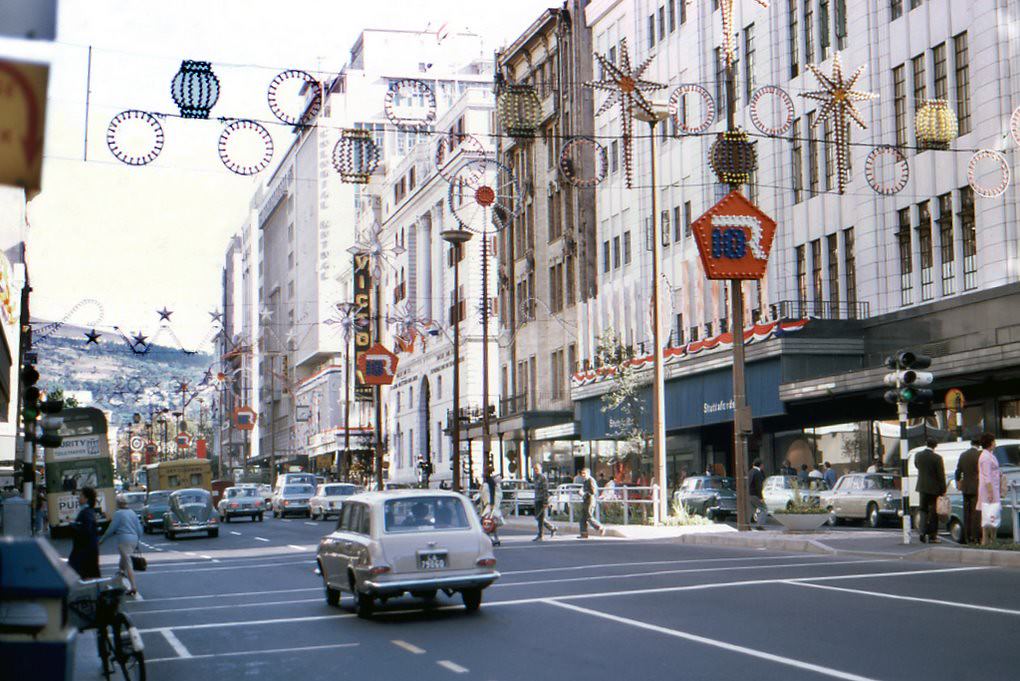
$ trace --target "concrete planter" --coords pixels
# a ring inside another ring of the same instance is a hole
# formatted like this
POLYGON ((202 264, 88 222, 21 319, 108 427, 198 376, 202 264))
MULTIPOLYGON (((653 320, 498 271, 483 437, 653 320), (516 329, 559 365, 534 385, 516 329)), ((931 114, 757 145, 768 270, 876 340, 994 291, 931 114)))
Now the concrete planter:
POLYGON ((778 522, 784 526, 787 531, 796 531, 800 532, 815 531, 819 529, 827 523, 828 519, 828 514, 824 513, 794 514, 780 512, 772 514, 773 518, 778 522))

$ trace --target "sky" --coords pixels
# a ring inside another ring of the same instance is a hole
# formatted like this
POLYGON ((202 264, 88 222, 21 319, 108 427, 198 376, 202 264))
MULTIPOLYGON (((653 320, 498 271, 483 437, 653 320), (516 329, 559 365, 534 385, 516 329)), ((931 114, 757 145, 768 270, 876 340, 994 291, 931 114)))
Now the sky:
MULTIPOLYGON (((62 319, 78 306, 67 322, 154 334, 159 325, 158 308, 173 309, 172 326, 185 345, 194 347, 210 335, 210 311, 219 308, 221 272, 229 236, 239 229, 260 176, 241 177, 223 167, 216 152, 222 122, 164 118, 165 145, 157 160, 145 167, 126 166, 115 159, 105 144, 107 129, 113 116, 126 109, 176 113, 169 86, 183 59, 212 61, 222 89, 213 115, 270 119, 265 88, 278 72, 292 68, 322 74, 325 81, 346 63, 352 45, 362 28, 436 29, 445 24, 453 31, 470 30, 482 36, 490 50, 510 42, 556 0, 512 0, 501 2, 454 0, 375 0, 369 3, 346 0, 186 0, 60 0, 56 44, 46 44, 0 39, 0 56, 51 62, 42 192, 29 203, 29 268, 32 286, 32 313, 37 318, 62 319)), ((270 126, 279 160, 292 138, 283 126, 270 126)))

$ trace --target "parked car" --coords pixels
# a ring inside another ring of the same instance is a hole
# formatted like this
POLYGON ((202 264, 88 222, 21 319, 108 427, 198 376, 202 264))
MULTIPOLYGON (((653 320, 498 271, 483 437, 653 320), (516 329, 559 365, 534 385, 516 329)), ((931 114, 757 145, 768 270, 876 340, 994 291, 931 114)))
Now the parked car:
POLYGON ((695 476, 687 477, 673 495, 673 500, 685 508, 688 512, 703 515, 709 519, 724 518, 737 513, 735 482, 732 477, 712 476, 695 476))
POLYGON ((168 509, 164 515, 163 524, 167 538, 173 540, 183 533, 206 532, 210 538, 217 537, 219 532, 217 515, 212 504, 211 493, 201 488, 190 488, 175 491, 170 494, 168 509))
POLYGON ((897 475, 886 473, 851 473, 841 477, 824 501, 829 514, 829 525, 835 525, 846 520, 864 520, 871 528, 877 528, 886 521, 897 517, 901 509, 901 478, 897 475))
POLYGON ((383 601, 409 593, 415 597, 433 600, 440 590, 449 595, 459 592, 468 611, 475 611, 480 607, 483 589, 498 579, 491 542, 483 531, 478 517, 467 498, 457 493, 437 490, 403 490, 388 492, 369 492, 348 497, 344 502, 336 530, 321 540, 317 555, 318 567, 323 579, 327 603, 339 605, 341 591, 353 594, 355 610, 360 617, 371 617, 377 598, 383 601))
POLYGON ((570 504, 580 504, 582 501, 582 485, 575 483, 558 484, 555 491, 550 496, 549 503, 553 510, 559 513, 568 513, 570 504))
POLYGON ((298 514, 310 517, 310 499, 316 490, 311 484, 289 484, 277 489, 273 499, 273 516, 282 518, 289 514, 298 514))
MULTIPOLYGON (((939 443, 934 451, 942 457, 946 475, 953 478, 960 456, 972 446, 969 441, 954 441, 939 443)), ((999 463, 1001 468, 1020 466, 1020 439, 1004 439, 996 441, 996 446, 993 451, 999 463)), ((919 496, 915 489, 916 479, 916 469, 914 462, 916 454, 925 447, 916 447, 910 451, 908 459, 908 477, 904 479, 903 490, 909 495, 911 511, 915 512, 919 505, 919 496)))
MULTIPOLYGON (((963 535, 963 498, 955 484, 954 475, 947 472, 947 488, 951 503, 951 511, 947 526, 951 538, 958 543, 962 543, 963 535)), ((1013 519, 1014 511, 1012 490, 1009 485, 1000 489, 1002 506, 1001 522, 997 534, 1001 537, 1013 537, 1013 519)), ((1001 465, 1000 471, 1007 481, 1007 485, 1020 484, 1020 467, 1001 465)), ((1020 502, 1020 489, 1016 495, 1020 502)))
POLYGON ((264 503, 266 510, 272 510, 272 504, 273 490, 271 485, 267 484, 259 484, 258 486, 259 493, 264 503))
POLYGON ((770 514, 796 506, 799 501, 801 505, 819 506, 822 494, 828 490, 828 484, 822 479, 811 479, 806 489, 801 487, 796 475, 773 475, 766 479, 763 488, 763 500, 770 514))
POLYGON ((163 527, 163 518, 169 507, 169 499, 172 491, 167 490, 158 490, 147 493, 146 498, 145 505, 143 506, 141 519, 144 533, 150 534, 163 527))
POLYGON ((142 520, 144 507, 146 502, 146 492, 124 492, 122 495, 127 503, 127 507, 138 515, 139 519, 142 520))
POLYGON ((229 522, 233 518, 241 516, 248 517, 253 521, 263 521, 264 503, 258 488, 253 485, 240 485, 224 489, 222 498, 217 507, 220 516, 224 522, 229 522))
POLYGON ((343 502, 347 498, 362 491, 357 485, 346 483, 328 483, 321 484, 316 488, 315 493, 309 500, 310 512, 312 519, 320 519, 324 520, 333 515, 339 516, 343 502))

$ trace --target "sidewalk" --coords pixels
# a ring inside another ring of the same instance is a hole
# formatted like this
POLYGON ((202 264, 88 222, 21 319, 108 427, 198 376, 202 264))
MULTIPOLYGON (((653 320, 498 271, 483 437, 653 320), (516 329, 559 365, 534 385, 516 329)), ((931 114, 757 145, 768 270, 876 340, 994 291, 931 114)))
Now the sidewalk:
MULTIPOLYGON (((737 532, 733 527, 720 524, 676 527, 641 525, 615 525, 605 524, 606 537, 629 539, 668 539, 679 538, 696 534, 703 534, 724 535, 737 532)), ((505 527, 510 529, 537 532, 535 517, 527 516, 516 517, 507 515, 505 519, 505 527)), ((556 527, 558 534, 564 537, 575 536, 579 531, 579 525, 577 521, 572 523, 567 521, 550 521, 551 526, 556 527)), ((592 535, 598 536, 593 530, 592 535)))

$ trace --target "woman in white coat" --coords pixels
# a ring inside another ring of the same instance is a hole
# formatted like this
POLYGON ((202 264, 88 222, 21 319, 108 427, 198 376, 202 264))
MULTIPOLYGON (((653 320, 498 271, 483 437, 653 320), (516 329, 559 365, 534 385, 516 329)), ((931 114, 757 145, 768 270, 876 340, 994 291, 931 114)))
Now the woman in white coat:
POLYGON ((490 539, 495 547, 501 544, 498 534, 498 529, 504 522, 501 506, 503 497, 501 485, 501 478, 489 469, 482 485, 481 492, 482 518, 490 517, 494 523, 490 539))

